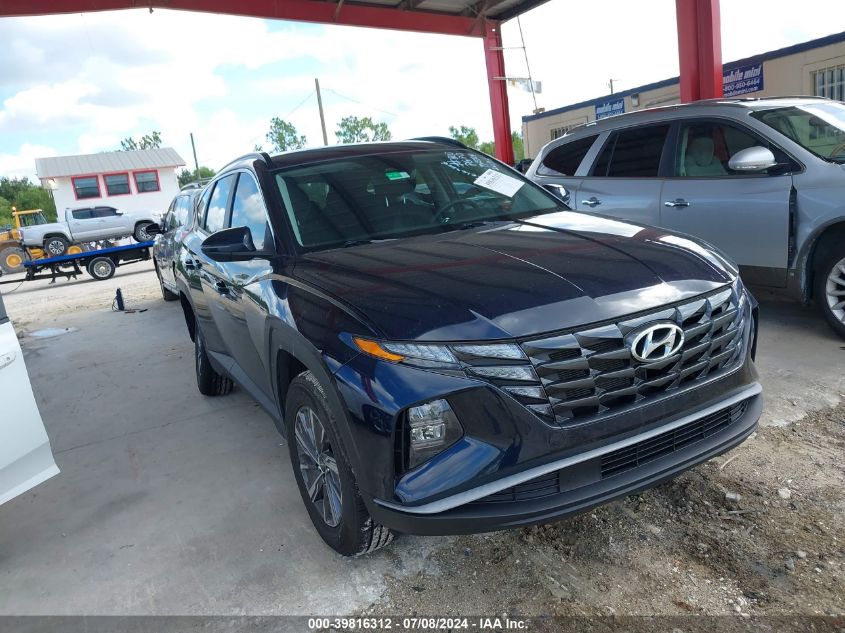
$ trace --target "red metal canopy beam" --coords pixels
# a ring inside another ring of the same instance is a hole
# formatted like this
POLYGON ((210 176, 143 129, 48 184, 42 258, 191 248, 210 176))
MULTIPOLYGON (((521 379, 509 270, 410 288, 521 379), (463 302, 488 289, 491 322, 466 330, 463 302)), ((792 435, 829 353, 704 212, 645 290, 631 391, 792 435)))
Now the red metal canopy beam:
POLYGON ((411 31, 464 36, 484 36, 483 29, 476 18, 463 16, 419 11, 407 11, 385 6, 346 4, 336 16, 337 3, 311 0, 40 0, 0 0, 0 16, 24 16, 105 11, 111 10, 156 8, 239 15, 253 17, 411 31))
POLYGON ((680 96, 682 102, 686 102, 723 96, 720 20, 720 9, 719 0, 676 0, 676 9, 680 73, 680 96))
MULTIPOLYGON (((399 30, 451 35, 480 37, 484 44, 497 159, 510 164, 514 163, 506 82, 500 78, 506 77, 499 22, 475 17, 401 9, 385 6, 364 5, 345 3, 340 11, 337 3, 312 0, 0 0, 0 16, 26 16, 131 9, 170 9, 238 15, 250 17, 399 30)), ((415 6, 414 0, 410 0, 407 6, 415 6)))
POLYGON ((496 157, 500 160, 510 165, 514 165, 514 157, 511 133, 509 108, 506 83, 504 79, 506 76, 500 26, 499 22, 486 21, 484 42, 488 84, 490 96, 496 157))

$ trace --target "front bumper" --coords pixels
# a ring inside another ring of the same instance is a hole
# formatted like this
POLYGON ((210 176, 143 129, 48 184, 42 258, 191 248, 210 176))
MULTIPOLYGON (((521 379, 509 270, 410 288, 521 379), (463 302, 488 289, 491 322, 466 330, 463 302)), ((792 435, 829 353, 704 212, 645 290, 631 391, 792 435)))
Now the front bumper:
POLYGON ((432 535, 486 532, 548 522, 585 511, 602 503, 655 486, 738 445, 755 430, 762 408, 761 387, 755 382, 694 412, 673 419, 644 433, 606 444, 590 451, 519 473, 431 503, 412 507, 378 499, 366 500, 373 520, 399 532, 432 535), (608 470, 602 460, 660 443, 670 443, 672 449, 650 459, 635 457, 633 466, 623 470, 608 470), (509 501, 502 491, 518 485, 523 493, 513 492, 509 501), (735 411, 727 419, 715 417, 727 411, 735 411), (676 437, 686 437, 683 443, 675 441, 676 437))

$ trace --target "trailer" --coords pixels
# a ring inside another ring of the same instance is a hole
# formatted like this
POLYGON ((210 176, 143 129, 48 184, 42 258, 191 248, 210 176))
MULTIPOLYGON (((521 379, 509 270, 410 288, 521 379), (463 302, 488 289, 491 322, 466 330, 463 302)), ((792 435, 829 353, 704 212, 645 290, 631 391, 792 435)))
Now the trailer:
POLYGON ((75 279, 82 274, 82 267, 97 281, 106 280, 112 277, 119 266, 150 259, 150 249, 154 246, 154 241, 146 241, 132 244, 112 247, 47 258, 24 261, 26 275, 24 279, 0 280, 0 284, 8 284, 43 279, 51 279, 52 284, 57 278, 75 279))

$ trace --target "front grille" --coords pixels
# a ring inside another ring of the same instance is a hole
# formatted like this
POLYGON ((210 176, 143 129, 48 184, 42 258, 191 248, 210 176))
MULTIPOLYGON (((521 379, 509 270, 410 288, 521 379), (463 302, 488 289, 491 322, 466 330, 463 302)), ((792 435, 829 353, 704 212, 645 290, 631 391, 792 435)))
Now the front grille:
POLYGON ((616 475, 674 452, 713 435, 741 419, 745 412, 748 403, 742 402, 690 423, 621 449, 603 455, 601 459, 601 475, 603 479, 616 475))
MULTIPOLYGON (((595 420, 616 413, 620 408, 664 397, 678 389, 734 368, 741 359, 748 312, 744 292, 728 288, 671 307, 603 324, 524 341, 521 345, 536 374, 535 384, 542 387, 547 398, 542 401, 533 400, 531 409, 549 424, 564 426, 595 420), (639 362, 632 357, 629 347, 630 338, 642 328, 656 322, 673 322, 684 330, 685 340, 681 349, 669 358, 651 362, 639 362)), ((507 387, 508 381, 493 381, 496 385, 507 387)))
MULTIPOLYGON (((606 479, 665 456, 694 444, 725 429, 741 420, 747 410, 747 401, 743 401, 666 432, 606 454, 598 458, 601 462, 600 479, 606 479)), ((526 482, 487 496, 472 503, 484 504, 526 501, 555 495, 572 489, 565 478, 561 479, 560 471, 555 471, 526 482)))

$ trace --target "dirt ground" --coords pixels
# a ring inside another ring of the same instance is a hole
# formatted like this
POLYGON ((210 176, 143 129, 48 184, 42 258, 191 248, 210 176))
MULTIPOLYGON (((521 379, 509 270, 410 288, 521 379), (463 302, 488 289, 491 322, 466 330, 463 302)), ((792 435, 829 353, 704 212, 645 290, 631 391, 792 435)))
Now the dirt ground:
POLYGON ((737 449, 655 489, 612 503, 565 522, 515 531, 456 538, 451 546, 435 553, 424 571, 407 577, 394 578, 383 598, 364 612, 371 614, 412 613, 426 614, 475 613, 506 613, 513 616, 731 615, 842 615, 845 605, 845 406, 819 411, 789 426, 764 428, 737 449))
MULTIPOLYGON (((552 525, 492 534, 446 538, 404 536, 372 556, 349 560, 334 557, 316 537, 294 492, 283 504, 279 493, 293 485, 284 451, 269 419, 237 389, 224 408, 195 394, 189 368, 192 349, 176 306, 162 303, 151 264, 123 268, 109 282, 63 281, 50 288, 45 282, 0 288, 24 348, 36 392, 47 398, 56 388, 62 371, 39 359, 38 330, 78 326, 78 333, 52 339, 52 354, 75 356, 80 335, 102 339, 101 346, 132 346, 143 382, 154 386, 163 408, 176 401, 189 417, 182 436, 171 436, 181 425, 149 426, 142 408, 125 433, 139 463, 153 475, 205 454, 228 455, 226 477, 210 467, 203 477, 221 477, 233 495, 205 497, 203 481, 168 481, 166 492, 150 485, 149 499, 202 496, 203 528, 202 544, 237 554, 225 564, 200 557, 184 561, 180 570, 161 565, 174 552, 155 541, 130 574, 114 567, 102 579, 99 601, 83 595, 73 612, 89 613, 258 615, 310 613, 314 604, 347 614, 565 616, 672 616, 682 618, 677 626, 656 626, 642 618, 625 625, 627 631, 689 631, 690 615, 729 616, 733 623, 769 616, 845 615, 845 341, 836 338, 810 309, 766 298, 762 305, 758 363, 766 406, 758 433, 736 449, 657 488, 552 525), (163 590, 159 601, 139 611, 136 602, 121 603, 120 596, 138 593, 140 565, 150 566, 149 584, 161 568, 179 579, 179 595, 163 590), (110 308, 116 287, 121 287, 128 307, 149 308, 146 314, 112 316, 110 308), (213 415, 224 436, 204 433, 199 447, 189 422, 213 415), (160 358, 143 351, 158 341, 143 338, 166 327, 157 336, 168 352, 160 358), (258 509, 230 511, 231 500, 251 495, 258 509), (239 576, 263 579, 241 593, 228 580, 239 576), (287 536, 282 547, 252 546, 278 535, 281 522, 287 536), (276 584, 285 574, 298 578, 299 589, 276 584), (234 423, 251 425, 254 442, 246 445, 244 431, 234 423), (105 327, 116 318, 126 322, 125 328, 105 327)), ((81 475, 92 469, 98 481, 122 476, 112 468, 112 445, 104 442, 95 457, 85 458, 83 447, 98 427, 88 428, 99 410, 80 401, 78 420, 44 399, 40 404, 64 474, 13 504, 15 526, 6 514, 7 546, 23 548, 26 535, 40 530, 38 550, 59 538, 43 525, 68 515, 61 501, 69 494, 85 500, 90 482, 81 475)), ((73 572, 43 574, 43 563, 32 553, 20 557, 7 612, 63 614, 73 572), (23 588, 49 584, 53 591, 39 597, 23 588)), ((106 556, 127 556, 121 545, 130 535, 105 532, 66 539, 67 557, 86 548, 106 556)), ((165 533, 193 539, 184 512, 163 503, 156 518, 165 533)), ((96 390, 95 373, 78 373, 74 390, 96 390)), ((142 520, 128 507, 115 516, 131 526, 142 520)), ((111 507, 111 488, 104 487, 96 502, 111 507)), ((560 622, 550 622, 547 630, 560 630, 560 622)), ((845 633, 845 616, 835 629, 845 633)))

